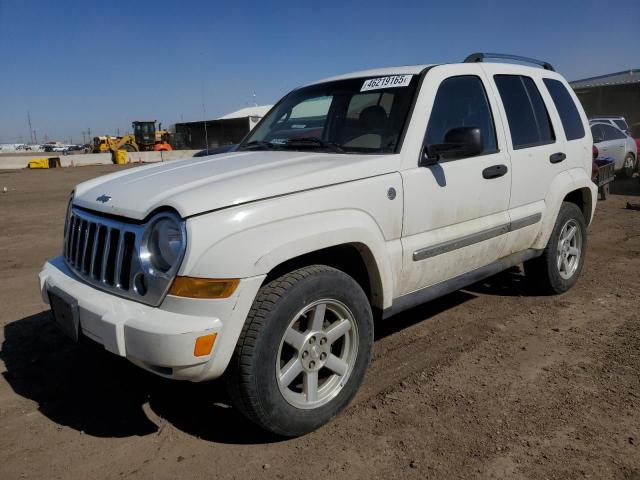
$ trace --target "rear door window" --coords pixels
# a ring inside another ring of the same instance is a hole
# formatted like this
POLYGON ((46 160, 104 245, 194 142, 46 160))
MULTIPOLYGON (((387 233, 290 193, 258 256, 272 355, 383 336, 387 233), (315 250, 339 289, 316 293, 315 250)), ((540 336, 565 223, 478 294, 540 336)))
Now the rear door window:
POLYGON ((515 75, 495 75, 494 79, 504 106, 511 135, 513 148, 518 149, 548 144, 555 142, 555 136, 545 104, 534 82, 530 77, 515 75))
POLYGON ((555 105, 561 120, 567 140, 573 140, 585 137, 585 132, 581 118, 577 107, 574 101, 570 95, 566 87, 560 81, 548 78, 544 78, 543 81, 555 105))
POLYGON ((616 125, 616 126, 622 130, 628 130, 628 126, 624 120, 613 120, 613 121, 616 125))
POLYGON ((611 140, 617 140, 625 138, 625 136, 621 131, 616 128, 612 126, 602 124, 601 127, 603 131, 604 135, 604 139, 608 141, 611 140))

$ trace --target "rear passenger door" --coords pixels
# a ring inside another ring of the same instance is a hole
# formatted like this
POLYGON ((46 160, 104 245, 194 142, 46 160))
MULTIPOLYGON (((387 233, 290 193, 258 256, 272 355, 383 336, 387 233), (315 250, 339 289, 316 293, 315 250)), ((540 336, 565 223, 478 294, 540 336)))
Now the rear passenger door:
POLYGON ((560 123, 555 110, 548 109, 543 95, 551 105, 551 99, 539 76, 533 74, 532 69, 520 69, 511 65, 487 64, 482 66, 491 78, 495 93, 500 99, 500 109, 504 119, 505 133, 512 166, 512 187, 509 209, 511 226, 506 248, 505 255, 525 250, 531 247, 540 228, 542 218, 545 214, 547 206, 545 201, 555 177, 567 169, 566 143, 563 135, 555 135, 560 129, 560 123))

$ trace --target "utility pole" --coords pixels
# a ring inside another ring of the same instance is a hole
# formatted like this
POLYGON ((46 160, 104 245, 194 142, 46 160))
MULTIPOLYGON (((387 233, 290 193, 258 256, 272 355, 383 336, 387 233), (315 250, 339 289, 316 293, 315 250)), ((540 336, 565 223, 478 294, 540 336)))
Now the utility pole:
POLYGON ((31 144, 35 143, 34 142, 32 125, 29 111, 27 111, 28 123, 29 127, 30 139, 31 144))
POLYGON ((35 145, 36 144, 38 143, 37 138, 37 134, 35 128, 33 131, 34 141, 35 145))
POLYGON ((83 129, 82 133, 83 139, 83 145, 86 144, 86 133, 83 129))
POLYGON ((117 131, 117 136, 120 137, 120 130, 118 126, 117 131))
POLYGON ((91 130, 89 126, 88 131, 88 137, 90 141, 91 139, 91 130))

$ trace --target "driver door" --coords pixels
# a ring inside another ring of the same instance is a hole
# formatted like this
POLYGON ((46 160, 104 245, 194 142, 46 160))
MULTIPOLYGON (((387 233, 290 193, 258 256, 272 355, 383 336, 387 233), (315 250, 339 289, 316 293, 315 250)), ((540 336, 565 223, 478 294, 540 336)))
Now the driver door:
POLYGON ((511 166, 495 100, 487 94, 489 90, 484 74, 476 64, 448 65, 445 69, 434 68, 426 75, 421 98, 426 98, 427 109, 420 113, 418 102, 415 115, 425 115, 427 130, 423 132, 425 145, 443 143, 445 134, 453 128, 476 127, 481 129, 483 148, 481 153, 467 158, 444 158, 434 165, 426 167, 419 166, 416 157, 416 166, 402 172, 405 199, 402 243, 403 249, 403 268, 398 295, 403 295, 442 282, 486 265, 500 258, 504 250, 509 221, 508 209, 511 185, 511 166))

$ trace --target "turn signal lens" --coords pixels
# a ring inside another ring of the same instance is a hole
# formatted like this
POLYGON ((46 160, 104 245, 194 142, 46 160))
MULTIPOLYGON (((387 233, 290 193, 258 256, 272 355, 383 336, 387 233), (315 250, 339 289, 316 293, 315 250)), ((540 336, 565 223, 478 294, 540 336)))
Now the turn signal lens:
POLYGON ((196 339, 194 350, 194 356, 198 357, 203 356, 209 355, 211 353, 217 334, 213 333, 208 335, 201 336, 196 339))
POLYGON ((190 277, 176 277, 168 293, 172 295, 183 297, 204 299, 227 298, 232 295, 239 283, 239 279, 214 279, 190 277))

